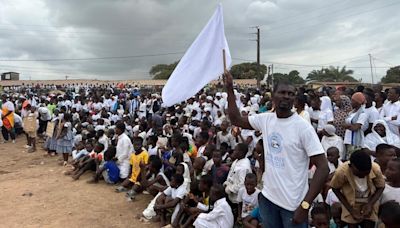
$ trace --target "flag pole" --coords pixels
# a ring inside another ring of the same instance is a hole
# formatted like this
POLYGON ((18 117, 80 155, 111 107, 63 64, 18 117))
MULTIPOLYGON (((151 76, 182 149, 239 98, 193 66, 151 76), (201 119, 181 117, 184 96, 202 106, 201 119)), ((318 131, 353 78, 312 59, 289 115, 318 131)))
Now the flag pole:
POLYGON ((223 54, 223 61, 224 73, 226 70, 226 60, 225 49, 222 50, 223 54))

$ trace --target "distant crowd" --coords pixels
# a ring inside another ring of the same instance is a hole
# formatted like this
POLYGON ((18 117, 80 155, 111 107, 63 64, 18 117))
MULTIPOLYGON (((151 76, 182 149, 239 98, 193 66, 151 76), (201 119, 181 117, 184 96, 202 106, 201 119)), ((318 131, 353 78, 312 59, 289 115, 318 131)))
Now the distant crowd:
POLYGON ((163 107, 160 91, 122 84, 104 85, 74 84, 64 87, 49 85, 6 87, 1 97, 0 105, 2 109, 0 123, 3 146, 18 140, 25 140, 28 153, 36 152, 40 143, 46 151, 46 156, 60 156, 60 165, 65 166, 65 174, 76 180, 89 171, 93 177, 86 181, 92 185, 104 181, 134 204, 138 194, 148 194, 154 196, 144 211, 136 216, 141 222, 159 222, 161 227, 244 227, 248 228, 265 227, 389 227, 400 227, 400 86, 384 90, 378 85, 369 88, 361 86, 355 88, 337 87, 322 87, 316 90, 284 84, 276 84, 274 89, 242 87, 234 85, 230 74, 226 72, 224 86, 209 86, 186 101, 171 107, 163 107))

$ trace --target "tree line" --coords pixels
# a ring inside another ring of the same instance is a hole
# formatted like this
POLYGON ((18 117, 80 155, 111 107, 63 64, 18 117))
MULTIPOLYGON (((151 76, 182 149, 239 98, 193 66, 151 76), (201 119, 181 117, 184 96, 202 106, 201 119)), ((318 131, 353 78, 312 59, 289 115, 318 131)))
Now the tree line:
MULTIPOLYGON (((350 69, 346 69, 346 66, 340 67, 329 66, 329 67, 313 70, 308 74, 306 78, 303 78, 297 70, 293 70, 288 73, 281 73, 277 72, 272 74, 269 71, 268 67, 264 64, 259 65, 255 62, 250 63, 246 62, 244 63, 236 64, 231 67, 231 73, 234 79, 258 79, 262 80, 266 74, 267 76, 267 82, 271 84, 273 79, 275 83, 280 82, 290 82, 296 84, 304 84, 310 81, 333 82, 359 82, 353 76, 354 71, 350 69)), ((149 72, 153 79, 161 79, 165 80, 168 79, 179 62, 179 61, 169 64, 159 64, 152 67, 149 72)), ((400 65, 387 70, 386 75, 381 79, 381 83, 400 83, 400 65)))

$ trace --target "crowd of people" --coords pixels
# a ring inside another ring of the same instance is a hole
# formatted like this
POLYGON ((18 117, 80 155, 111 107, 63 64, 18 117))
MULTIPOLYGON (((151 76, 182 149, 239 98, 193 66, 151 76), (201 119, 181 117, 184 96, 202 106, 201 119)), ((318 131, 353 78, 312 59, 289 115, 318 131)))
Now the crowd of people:
POLYGON ((61 156, 60 165, 65 166, 65 174, 76 180, 89 171, 93 177, 86 182, 94 184, 104 181, 134 204, 138 194, 148 194, 153 196, 145 210, 136 216, 142 222, 159 222, 161 227, 244 227, 248 228, 265 227, 384 227, 391 228, 400 226, 400 88, 390 88, 384 91, 380 86, 351 88, 341 87, 323 87, 316 90, 279 83, 271 90, 264 88, 239 88, 234 85, 230 72, 225 72, 225 88, 207 87, 186 101, 171 107, 164 107, 159 92, 150 93, 144 92, 139 88, 125 85, 112 85, 96 86, 77 84, 57 88, 52 86, 22 86, 9 88, 1 96, 2 117, 0 123, 4 146, 26 138, 28 153, 37 151, 37 143, 42 141, 47 156, 61 156))

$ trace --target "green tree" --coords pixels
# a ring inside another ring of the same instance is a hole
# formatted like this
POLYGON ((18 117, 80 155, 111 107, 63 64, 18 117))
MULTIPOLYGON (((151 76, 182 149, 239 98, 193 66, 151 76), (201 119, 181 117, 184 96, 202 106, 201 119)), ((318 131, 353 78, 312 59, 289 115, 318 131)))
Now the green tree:
MULTIPOLYGON (((252 62, 254 63, 243 63, 237 64, 232 66, 230 71, 234 79, 257 79, 258 66, 256 62, 252 62)), ((262 80, 267 71, 267 66, 263 64, 261 64, 259 68, 259 76, 260 80, 262 80)))
POLYGON ((309 73, 306 80, 310 81, 315 80, 315 81, 334 82, 342 82, 346 81, 351 82, 357 82, 357 81, 352 75, 355 71, 346 69, 346 66, 343 66, 342 68, 330 66, 327 68, 323 68, 320 70, 314 70, 309 73))
POLYGON ((387 70, 386 74, 381 80, 382 83, 400 83, 400 66, 395 66, 397 67, 393 67, 388 70, 387 70))
POLYGON ((169 78, 176 67, 178 65, 179 61, 178 61, 171 64, 160 64, 153 66, 150 70, 150 75, 152 75, 153 79, 159 79, 164 80, 169 78))
MULTIPOLYGON (((290 71, 289 74, 275 73, 273 75, 274 84, 282 82, 286 83, 297 84, 295 85, 300 85, 305 83, 305 80, 301 77, 299 72, 296 70, 292 70, 294 71, 290 71)), ((267 79, 270 85, 272 84, 272 82, 271 75, 270 77, 269 75, 267 79)))

